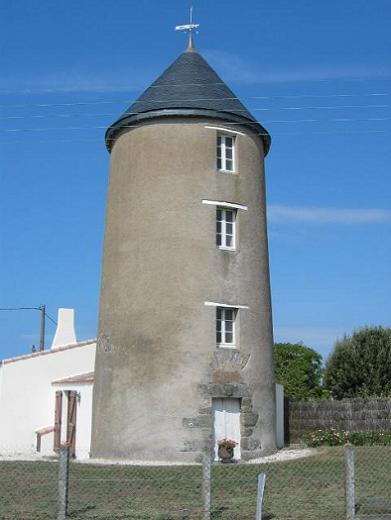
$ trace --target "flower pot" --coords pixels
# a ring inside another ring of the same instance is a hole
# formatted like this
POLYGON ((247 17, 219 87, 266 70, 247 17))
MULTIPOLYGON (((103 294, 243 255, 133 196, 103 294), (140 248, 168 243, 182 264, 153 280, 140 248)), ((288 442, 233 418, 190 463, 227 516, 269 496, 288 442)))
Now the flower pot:
POLYGON ((218 451, 218 455, 222 463, 229 463, 233 461, 234 449, 233 447, 225 447, 219 446, 218 451))

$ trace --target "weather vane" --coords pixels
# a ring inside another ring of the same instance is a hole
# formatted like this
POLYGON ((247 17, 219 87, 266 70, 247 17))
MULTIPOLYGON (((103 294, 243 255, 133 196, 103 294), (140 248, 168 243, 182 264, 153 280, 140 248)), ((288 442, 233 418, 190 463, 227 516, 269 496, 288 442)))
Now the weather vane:
POLYGON ((185 25, 179 25, 175 27, 176 32, 177 31, 188 31, 189 34, 188 49, 193 49, 193 45, 192 32, 199 27, 199 24, 194 24, 193 21, 193 7, 190 7, 190 23, 185 25))

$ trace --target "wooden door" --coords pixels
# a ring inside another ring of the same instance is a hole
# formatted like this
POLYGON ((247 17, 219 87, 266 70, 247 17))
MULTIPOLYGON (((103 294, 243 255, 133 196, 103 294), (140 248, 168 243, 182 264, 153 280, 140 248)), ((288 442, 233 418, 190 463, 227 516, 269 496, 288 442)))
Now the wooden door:
POLYGON ((63 391, 56 391, 55 396, 55 409, 54 432, 54 445, 53 447, 54 451, 58 451, 60 447, 61 443, 62 416, 62 409, 63 391))
POLYGON ((212 400, 213 426, 214 443, 215 455, 215 460, 218 460, 217 449, 218 451, 218 441, 225 438, 232 439, 238 443, 234 450, 234 459, 239 460, 241 455, 240 446, 240 399, 230 398, 217 398, 212 400))
POLYGON ((67 391, 68 399, 67 422, 67 429, 66 442, 70 450, 70 456, 75 458, 76 438, 76 433, 77 399, 77 391, 67 391))

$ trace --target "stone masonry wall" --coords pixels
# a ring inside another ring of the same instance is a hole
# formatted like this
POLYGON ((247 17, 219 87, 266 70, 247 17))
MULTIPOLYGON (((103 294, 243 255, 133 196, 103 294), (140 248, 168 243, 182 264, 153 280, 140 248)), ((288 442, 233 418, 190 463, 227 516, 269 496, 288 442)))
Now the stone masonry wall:
POLYGON ((357 432, 380 431, 391 431, 391 398, 373 399, 355 398, 353 399, 346 399, 339 401, 326 400, 312 401, 293 401, 289 402, 288 420, 287 431, 289 435, 287 439, 291 444, 300 441, 305 433, 320 429, 328 429, 333 428, 340 430, 357 432))

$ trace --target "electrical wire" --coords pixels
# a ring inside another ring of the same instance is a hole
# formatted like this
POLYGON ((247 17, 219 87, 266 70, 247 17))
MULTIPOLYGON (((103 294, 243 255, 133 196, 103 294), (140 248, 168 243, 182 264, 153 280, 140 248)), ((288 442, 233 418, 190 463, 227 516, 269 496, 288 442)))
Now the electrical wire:
MULTIPOLYGON (((290 136, 299 136, 322 135, 377 135, 382 136, 389 132, 385 130, 379 130, 368 129, 364 130, 336 130, 314 131, 312 130, 287 132, 273 131, 273 137, 290 136)), ((42 139, 34 140, 34 144, 43 144, 54 143, 58 144, 81 143, 102 143, 103 137, 97 137, 95 138, 63 139, 42 139)), ((26 140, 20 140, 16 139, 12 140, 12 144, 25 144, 26 140)), ((116 139, 108 139, 108 141, 114 140, 116 139)), ((256 134, 259 135, 267 135, 265 134, 256 134)))
POLYGON ((46 312, 45 311, 45 316, 51 320, 56 326, 57 324, 57 322, 46 312))
MULTIPOLYGON (((387 82, 391 81, 391 77, 370 77, 366 78, 358 77, 349 77, 327 78, 309 79, 303 77, 303 82, 310 83, 344 82, 367 82, 378 81, 387 82)), ((180 84, 166 82, 166 83, 152 84, 147 88, 152 89, 166 88, 168 87, 201 86, 210 85, 214 86, 227 84, 222 81, 217 82, 187 83, 178 83, 180 84)), ((12 95, 16 94, 23 95, 32 93, 30 89, 18 90, 20 91, 10 90, 6 90, 0 91, 0 95, 12 95)), ((114 89, 118 91, 123 90, 140 90, 130 86, 118 86, 114 89)), ((42 89, 37 93, 59 93, 58 89, 42 89)), ((279 84, 292 84, 291 80, 283 80, 276 82, 279 84)))
POLYGON ((11 311, 28 310, 42 310, 38 307, 20 307, 18 308, 0 308, 0 311, 11 311))
MULTIPOLYGON (((285 107, 275 107, 255 108, 251 108, 250 111, 290 111, 313 110, 336 110, 347 109, 351 110, 366 109, 389 109, 391 107, 388 103, 383 105, 351 105, 317 106, 285 107)), ((51 117, 56 118, 88 117, 114 117, 119 114, 111 113, 100 113, 96 114, 92 113, 86 113, 78 112, 80 113, 62 114, 57 114, 53 113, 49 114, 40 114, 17 116, 8 116, 0 117, 0 120, 5 120, 38 119, 43 119, 51 117)), ((128 115, 134 115, 138 112, 126 112, 121 115, 123 116, 128 115)), ((218 109, 224 111, 229 111, 229 108, 225 109, 218 109)), ((240 111, 235 109, 235 113, 240 111)))
MULTIPOLYGON (((376 97, 390 96, 391 92, 374 92, 370 93, 357 94, 355 93, 341 94, 312 94, 292 95, 270 96, 247 96, 224 98, 220 98, 220 100, 228 99, 233 100, 249 99, 266 100, 295 99, 317 98, 321 99, 334 98, 368 97, 376 97)), ((91 105, 133 103, 137 101, 137 99, 130 100, 128 99, 123 99, 121 100, 110 100, 88 101, 82 101, 63 103, 49 103, 27 104, 0 104, 0 107, 7 108, 15 108, 38 107, 46 108, 51 107, 87 106, 91 105)))
MULTIPOLYGON (((43 310, 39 307, 20 307, 18 308, 0 308, 0 311, 10 311, 29 310, 36 310, 40 311, 43 310)), ((44 315, 45 313, 45 317, 49 318, 56 326, 57 324, 57 323, 45 310, 44 315)))
MULTIPOLYGON (((373 129, 353 130, 348 130, 319 130, 285 131, 274 130, 273 135, 274 139, 289 136, 300 136, 306 138, 310 136, 327 136, 338 135, 342 136, 353 135, 368 135, 381 137, 389 134, 390 130, 377 130, 373 129)), ((63 139, 37 139, 33 141, 34 145, 40 145, 38 144, 46 145, 49 143, 62 144, 66 145, 70 144, 91 143, 103 143, 103 136, 93 138, 63 139)), ((5 144, 12 145, 24 145, 27 141, 20 139, 11 139, 13 140, 8 142, 2 141, 4 147, 5 144)), ((106 138, 105 142, 115 142, 115 138, 106 138)), ((266 136, 269 134, 256 133, 255 135, 266 136)))
MULTIPOLYGON (((243 122, 224 122, 224 125, 237 125, 241 126, 246 125, 282 124, 305 123, 330 123, 341 122, 346 123, 355 122, 353 123, 362 122, 381 122, 390 121, 391 117, 355 118, 344 118, 321 119, 304 119, 282 120, 249 121, 243 122)), ((57 131, 73 131, 96 130, 107 130, 112 128, 119 129, 135 128, 139 125, 128 125, 105 126, 94 126, 72 127, 62 127, 54 128, 56 127, 38 128, 4 128, 0 129, 0 132, 16 133, 19 132, 34 132, 57 131)), ((203 125, 206 123, 195 123, 199 125, 203 125)), ((260 135, 268 135, 264 134, 260 133, 260 135)))

